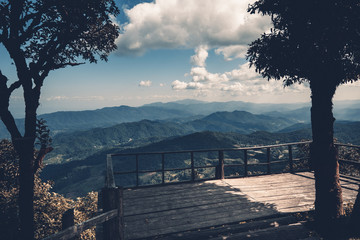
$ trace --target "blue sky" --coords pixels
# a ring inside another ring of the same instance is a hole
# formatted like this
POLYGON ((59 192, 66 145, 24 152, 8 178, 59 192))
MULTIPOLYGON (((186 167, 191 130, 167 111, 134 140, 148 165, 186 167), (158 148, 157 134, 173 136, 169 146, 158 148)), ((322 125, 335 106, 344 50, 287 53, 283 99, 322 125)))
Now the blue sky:
MULTIPOLYGON (((268 82, 255 73, 253 69, 249 69, 248 64, 244 58, 247 45, 270 27, 269 18, 258 15, 250 15, 245 11, 250 1, 244 0, 161 0, 154 1, 124 0, 118 2, 121 12, 115 21, 122 29, 121 35, 117 40, 118 50, 111 55, 107 63, 90 64, 53 71, 48 77, 43 88, 39 113, 67 110, 95 109, 107 106, 116 106, 123 105, 136 106, 157 101, 166 102, 189 98, 207 101, 226 101, 237 100, 255 102, 310 102, 310 93, 307 85, 297 85, 284 89, 281 82, 272 81, 268 82)), ((360 99, 360 83, 339 87, 335 100, 360 99)), ((11 79, 15 79, 15 71, 4 49, 0 45, 0 70, 11 79)), ((15 117, 20 117, 23 110, 20 90, 11 98, 15 117)))

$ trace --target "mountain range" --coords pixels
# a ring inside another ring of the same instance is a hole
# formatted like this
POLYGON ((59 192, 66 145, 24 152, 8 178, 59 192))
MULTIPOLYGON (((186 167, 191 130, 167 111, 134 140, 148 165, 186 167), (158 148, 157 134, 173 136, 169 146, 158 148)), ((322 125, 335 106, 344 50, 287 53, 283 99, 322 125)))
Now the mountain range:
MULTIPOLYGON (((182 101, 163 103, 153 103, 138 107, 121 106, 117 107, 108 107, 96 110, 76 111, 64 111, 40 115, 37 117, 46 120, 49 127, 53 135, 60 133, 91 129, 101 127, 109 127, 120 123, 141 121, 145 119, 150 120, 170 120, 174 122, 182 122, 197 119, 219 111, 225 111, 229 112, 236 111, 246 111, 255 114, 261 114, 274 117, 282 117, 292 121, 303 122, 310 122, 310 105, 306 103, 278 104, 262 104, 237 101, 225 102, 205 102, 194 100, 182 100, 182 101)), ((340 120, 358 121, 360 118, 360 101, 341 101, 335 103, 334 110, 335 117, 340 120)), ((9 134, 1 121, 0 124, 0 138, 9 138, 9 134)), ((16 119, 16 123, 19 127, 20 131, 23 132, 24 119, 16 119)))

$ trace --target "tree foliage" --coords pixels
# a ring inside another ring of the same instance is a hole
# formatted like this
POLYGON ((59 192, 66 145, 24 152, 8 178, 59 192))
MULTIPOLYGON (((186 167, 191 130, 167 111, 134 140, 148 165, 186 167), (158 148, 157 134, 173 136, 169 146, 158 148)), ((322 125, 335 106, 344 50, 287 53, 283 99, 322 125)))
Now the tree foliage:
POLYGON ((296 1, 274 0, 260 0, 251 5, 248 10, 251 13, 260 13, 271 16, 273 27, 270 32, 265 33, 251 44, 247 54, 251 64, 255 66, 257 71, 265 77, 284 81, 285 85, 313 81, 313 82, 320 81, 324 84, 339 86, 337 85, 347 82, 357 81, 360 71, 360 45, 359 47, 360 36, 358 23, 360 19, 360 5, 352 1, 337 1, 333 0, 329 1, 317 0, 296 1), (327 74, 334 77, 328 78, 319 78, 317 74, 327 74))
MULTIPOLYGON (((43 182, 39 176, 39 172, 35 175, 34 199, 35 221, 35 238, 40 239, 57 232, 61 229, 61 218, 64 212, 71 208, 75 208, 75 222, 80 223, 92 217, 97 211, 97 193, 91 192, 84 197, 73 200, 51 191, 52 185, 51 181, 43 182)), ((0 141, 0 223, 0 235, 5 239, 14 239, 17 233, 17 229, 19 225, 17 216, 18 208, 18 200, 19 184, 18 180, 19 174, 18 163, 19 159, 11 143, 6 140, 0 141)), ((95 235, 93 230, 88 230, 81 234, 81 239, 95 239, 95 235)))
POLYGON ((116 47, 115 40, 118 35, 118 27, 112 20, 119 12, 114 0, 23 0, 0 0, 0 42, 6 49, 16 69, 17 76, 13 79, 9 79, 0 69, 0 117, 10 134, 16 151, 19 155, 19 201, 20 239, 33 239, 34 225, 33 199, 34 195, 34 174, 39 166, 43 157, 50 149, 40 149, 37 160, 34 156, 34 146, 36 137, 37 115, 41 91, 45 79, 51 71, 69 66, 75 66, 87 61, 91 63, 96 63, 98 59, 106 61, 108 56, 116 47), (22 89, 25 106, 25 134, 21 134, 9 109, 11 95, 18 88, 22 89))

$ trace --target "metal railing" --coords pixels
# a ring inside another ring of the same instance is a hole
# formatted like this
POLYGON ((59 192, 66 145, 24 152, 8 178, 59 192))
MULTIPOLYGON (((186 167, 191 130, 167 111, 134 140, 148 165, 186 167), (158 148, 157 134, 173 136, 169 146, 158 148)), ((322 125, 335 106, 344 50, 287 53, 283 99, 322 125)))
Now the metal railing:
POLYGON ((308 160, 309 156, 300 152, 297 148, 298 154, 294 156, 294 148, 305 147, 309 145, 311 141, 299 142, 262 146, 233 148, 215 149, 189 150, 160 152, 145 152, 131 153, 111 154, 107 155, 107 165, 106 184, 108 187, 115 186, 115 176, 122 175, 134 175, 136 181, 132 184, 122 184, 123 186, 132 187, 137 187, 147 185, 153 185, 177 182, 192 182, 200 180, 219 179, 234 177, 264 174, 269 174, 277 172, 294 172, 298 161, 304 162, 308 160), (176 181, 167 180, 165 175, 173 172, 187 172, 188 177, 184 180, 176 181), (142 176, 147 175, 157 175, 157 182, 141 184, 142 176), (181 167, 172 166, 168 167, 165 165, 175 165, 173 164, 166 164, 166 158, 171 155, 174 162, 176 161, 185 166, 181 167), (123 171, 113 171, 113 164, 117 165, 124 169, 123 171), (225 173, 236 168, 243 168, 234 172, 233 174, 225 173), (208 174, 201 176, 200 172, 207 169, 208 174), (122 158, 122 164, 116 162, 117 158, 122 158), (126 165, 132 165, 133 169, 126 169, 126 165), (140 167, 140 162, 147 167, 140 167), (203 155, 196 158, 196 155, 203 155), (279 167, 272 167, 277 164, 279 167), (251 167, 256 170, 250 170, 251 167))
POLYGON ((360 178, 360 146, 356 145, 348 144, 336 143, 335 146, 337 147, 338 155, 338 159, 340 166, 340 173, 344 175, 360 178))

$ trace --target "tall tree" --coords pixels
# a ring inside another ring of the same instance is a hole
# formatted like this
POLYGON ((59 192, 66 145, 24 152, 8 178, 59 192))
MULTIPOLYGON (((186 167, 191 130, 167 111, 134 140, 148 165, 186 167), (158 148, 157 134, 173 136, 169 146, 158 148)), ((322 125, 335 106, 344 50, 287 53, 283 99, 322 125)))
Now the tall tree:
POLYGON ((0 70, 0 117, 9 132, 16 151, 19 155, 19 166, 20 172, 19 181, 20 187, 19 200, 20 234, 19 238, 24 240, 33 239, 34 222, 33 199, 34 175, 41 160, 46 153, 46 149, 42 149, 34 157, 34 144, 36 136, 37 110, 39 104, 41 89, 46 78, 51 71, 69 66, 76 66, 85 61, 96 63, 98 59, 106 60, 110 52, 116 49, 115 40, 118 35, 118 26, 111 21, 112 16, 116 16, 119 12, 113 0, 0 0, 0 43, 5 47, 15 66, 17 75, 16 79, 9 79, 0 70), (10 98, 15 89, 22 89, 25 106, 25 133, 21 134, 15 123, 13 115, 9 110, 10 98))
POLYGON ((260 38, 251 43, 247 55, 250 62, 262 76, 268 79, 283 80, 285 87, 294 84, 308 83, 310 87, 312 100, 311 115, 313 142, 311 146, 311 165, 315 172, 316 184, 316 194, 315 209, 317 221, 324 225, 332 219, 339 217, 343 211, 342 193, 339 178, 339 168, 336 149, 334 145, 333 134, 333 126, 335 119, 332 112, 332 100, 338 86, 345 83, 357 81, 360 73, 360 30, 358 25, 360 18, 360 5, 357 1, 339 0, 309 0, 299 1, 277 0, 259 0, 249 6, 248 11, 253 14, 258 13, 271 16, 273 26, 269 32, 262 34, 260 38))

